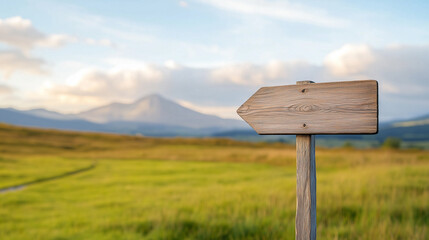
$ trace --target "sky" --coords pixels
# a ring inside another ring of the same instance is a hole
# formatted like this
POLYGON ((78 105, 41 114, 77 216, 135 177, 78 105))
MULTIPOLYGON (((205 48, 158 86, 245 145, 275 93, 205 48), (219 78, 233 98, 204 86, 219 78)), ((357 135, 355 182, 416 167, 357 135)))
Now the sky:
POLYGON ((380 120, 406 119, 429 113, 429 9, 429 1, 343 1, 335 0, 323 1, 215 0, 103 1, 99 0, 85 1, 0 1, 0 107, 13 107, 19 109, 44 108, 64 113, 74 113, 113 102, 131 102, 150 94, 156 93, 198 111, 227 118, 237 118, 236 109, 260 87, 293 84, 297 81, 306 80, 321 82, 373 79, 379 80, 380 120))

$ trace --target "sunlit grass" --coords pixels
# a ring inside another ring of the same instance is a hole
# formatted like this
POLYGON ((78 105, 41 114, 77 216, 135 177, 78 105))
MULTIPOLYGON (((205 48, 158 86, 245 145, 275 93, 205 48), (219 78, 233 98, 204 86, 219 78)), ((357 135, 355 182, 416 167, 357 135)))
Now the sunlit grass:
MULTIPOLYGON (((68 171, 97 162, 97 167, 93 170, 53 181, 32 185, 22 190, 0 194, 0 239, 294 239, 295 197, 295 150, 293 146, 261 143, 243 143, 227 140, 205 139, 154 139, 109 135, 68 133, 52 131, 38 131, 0 126, 0 182, 3 186, 68 171)), ((318 239, 428 239, 429 208, 429 152, 415 150, 411 151, 335 149, 317 149, 317 197, 318 239)))

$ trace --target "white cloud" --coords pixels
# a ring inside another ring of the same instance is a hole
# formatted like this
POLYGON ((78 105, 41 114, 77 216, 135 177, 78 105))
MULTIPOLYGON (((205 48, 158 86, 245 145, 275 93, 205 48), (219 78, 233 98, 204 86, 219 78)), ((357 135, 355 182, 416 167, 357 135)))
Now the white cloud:
POLYGON ((383 48, 372 48, 367 45, 359 45, 347 44, 340 48, 329 53, 326 57, 322 65, 311 64, 304 62, 291 62, 273 61, 263 65, 249 64, 250 63, 228 65, 210 70, 213 83, 252 87, 253 86, 284 84, 292 84, 296 81, 301 80, 313 80, 318 82, 348 80, 367 79, 375 79, 379 81, 381 91, 388 94, 395 94, 398 96, 404 96, 429 99, 429 81, 427 77, 429 74, 429 45, 417 46, 399 46, 383 48))
POLYGON ((29 57, 18 51, 12 50, 7 51, 0 51, 0 71, 7 80, 13 73, 17 71, 21 71, 33 74, 44 74, 47 72, 42 68, 44 61, 40 59, 36 58, 29 57))
POLYGON ((37 42, 37 46, 44 47, 59 47, 63 46, 68 43, 77 41, 78 40, 74 37, 62 34, 51 34, 53 35, 49 35, 42 40, 37 42))
POLYGON ((164 62, 164 66, 170 69, 178 69, 182 68, 182 66, 176 62, 172 60, 168 60, 164 62))
POLYGON ((75 41, 75 38, 66 35, 58 34, 49 35, 45 34, 34 28, 31 21, 18 16, 5 19, 0 19, 0 41, 7 44, 18 48, 24 51, 28 51, 32 49, 37 46, 46 47, 56 47, 64 45, 65 43, 75 41))
POLYGON ((33 27, 31 21, 18 16, 16 17, 8 18, 4 20, 0 19, 0 41, 5 43, 9 45, 15 46, 22 49, 28 50, 34 47, 35 43, 45 38, 45 35, 37 30, 33 27))
POLYGON ((76 103, 90 99, 89 101, 94 103, 120 99, 125 100, 133 99, 140 96, 142 90, 143 91, 156 86, 163 76, 163 72, 157 68, 149 65, 142 65, 138 67, 125 67, 117 66, 109 70, 105 71, 94 69, 84 69, 78 72, 69 78, 66 85, 58 85, 48 84, 43 90, 43 94, 47 94, 54 98, 58 98, 64 101, 72 101, 76 103))
POLYGON ((42 67, 44 60, 30 56, 29 51, 36 47, 58 47, 70 42, 77 41, 74 37, 62 34, 53 34, 49 35, 41 32, 32 26, 32 22, 19 16, 4 19, 0 19, 0 42, 4 43, 17 49, 2 51, 0 53, 0 70, 5 78, 9 78, 14 72, 21 71, 32 74, 42 74, 47 73, 42 67))
POLYGON ((267 77, 267 72, 260 66, 256 66, 251 64, 247 64, 238 64, 221 67, 213 70, 212 73, 212 77, 214 81, 222 83, 229 82, 240 85, 258 85, 262 84, 267 77))
POLYGON ((261 86, 267 86, 293 84, 297 81, 304 80, 312 80, 318 82, 355 80, 364 79, 377 79, 380 84, 380 103, 381 115, 390 118, 396 116, 411 116, 426 112, 429 101, 429 82, 427 78, 429 74, 429 46, 400 46, 384 48, 374 48, 364 45, 346 45, 328 54, 325 61, 319 65, 309 63, 301 61, 274 61, 263 64, 240 63, 214 67, 198 68, 181 65, 173 61, 168 61, 160 65, 152 65, 137 60, 123 59, 108 59, 104 61, 112 66, 106 69, 85 69, 70 77, 67 84, 52 84, 44 88, 42 95, 49 98, 51 103, 57 106, 72 106, 76 109, 88 108, 114 101, 131 101, 151 93, 159 93, 169 98, 179 100, 182 105, 206 113, 227 117, 235 117, 235 109, 261 86))
POLYGON ((201 113, 207 114, 214 115, 224 118, 228 118, 239 119, 239 117, 236 113, 237 107, 235 106, 215 106, 201 105, 193 103, 188 101, 182 100, 178 100, 179 104, 185 107, 201 113))
POLYGON ((214 82, 221 83, 230 83, 239 85, 258 86, 265 84, 287 83, 292 84, 297 80, 307 79, 317 77, 321 70, 316 66, 303 62, 296 61, 292 62, 272 61, 264 65, 258 65, 246 63, 244 64, 237 64, 229 65, 213 69, 211 72, 211 76, 214 82))
POLYGON ((344 20, 330 16, 325 12, 319 9, 315 9, 310 7, 297 4, 293 4, 286 1, 249 0, 198 0, 201 2, 223 10, 249 15, 254 15, 268 17, 280 20, 295 22, 299 22, 314 25, 328 27, 344 27, 348 23, 344 20))
POLYGON ((13 91, 14 90, 10 87, 5 85, 0 85, 0 96, 8 95, 12 93, 13 91))
POLYGON ((429 73, 429 45, 417 46, 396 46, 384 48, 372 48, 366 45, 345 45, 345 46, 329 54, 325 60, 325 66, 331 78, 369 78, 379 80, 381 90, 386 93, 416 98, 423 98, 429 100, 427 92, 429 91, 429 81, 427 77, 429 73))
POLYGON ((334 75, 342 77, 360 73, 364 72, 375 61, 375 57, 373 51, 366 45, 349 45, 344 46, 339 49, 334 51, 327 55, 325 59, 325 65, 330 71, 334 75))

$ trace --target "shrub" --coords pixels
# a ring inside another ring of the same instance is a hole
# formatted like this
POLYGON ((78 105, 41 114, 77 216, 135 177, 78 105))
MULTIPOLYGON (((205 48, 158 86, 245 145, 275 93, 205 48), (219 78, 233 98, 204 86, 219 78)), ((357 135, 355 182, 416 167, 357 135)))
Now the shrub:
POLYGON ((350 149, 354 147, 352 143, 349 141, 345 141, 343 145, 343 149, 344 148, 350 149))
POLYGON ((387 137, 382 146, 385 148, 394 149, 399 149, 401 144, 401 139, 392 137, 387 137))

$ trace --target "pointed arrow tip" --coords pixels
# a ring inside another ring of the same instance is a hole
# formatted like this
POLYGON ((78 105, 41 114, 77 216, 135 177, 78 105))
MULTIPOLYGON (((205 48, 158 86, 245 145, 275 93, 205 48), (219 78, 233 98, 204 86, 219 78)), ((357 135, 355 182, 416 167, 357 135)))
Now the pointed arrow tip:
POLYGON ((247 105, 241 105, 237 110, 237 114, 241 116, 241 114, 243 114, 247 112, 249 108, 249 106, 247 105))

